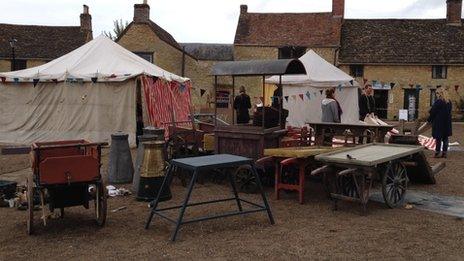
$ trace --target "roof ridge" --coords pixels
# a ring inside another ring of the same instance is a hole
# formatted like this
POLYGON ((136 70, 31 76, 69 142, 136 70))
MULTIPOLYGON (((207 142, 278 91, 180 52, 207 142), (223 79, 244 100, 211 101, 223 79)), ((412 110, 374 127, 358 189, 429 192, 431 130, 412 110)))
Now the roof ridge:
POLYGON ((59 26, 53 25, 41 25, 23 24, 16 24, 4 23, 0 23, 0 26, 11 26, 32 27, 48 27, 65 28, 80 28, 80 26, 79 25, 75 26, 69 26, 57 25, 59 26))

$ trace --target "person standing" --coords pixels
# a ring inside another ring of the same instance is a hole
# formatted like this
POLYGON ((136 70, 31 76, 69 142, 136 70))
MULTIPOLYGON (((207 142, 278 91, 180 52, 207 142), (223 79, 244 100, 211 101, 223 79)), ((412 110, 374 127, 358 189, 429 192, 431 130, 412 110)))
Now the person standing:
POLYGON ((240 89, 240 93, 234 100, 234 109, 236 110, 237 118, 237 123, 240 124, 245 124, 249 123, 250 118, 249 114, 249 110, 251 107, 251 103, 250 98, 246 93, 245 87, 241 85, 240 89))
POLYGON ((324 122, 330 122, 339 123, 341 122, 340 115, 341 108, 340 108, 338 103, 335 98, 335 93, 334 89, 327 89, 325 92, 326 96, 327 97, 322 100, 321 106, 322 112, 322 116, 321 121, 324 122))
POLYGON ((437 98, 432 107, 430 111, 430 115, 427 121, 432 125, 432 136, 436 141, 435 156, 436 158, 440 157, 440 152, 442 151, 441 157, 446 158, 449 142, 449 137, 452 136, 452 117, 451 113, 452 109, 452 104, 449 98, 448 94, 446 90, 442 88, 438 88, 436 92, 437 98), (443 149, 441 148, 443 145, 443 149))
POLYGON ((374 95, 374 91, 371 84, 366 84, 364 88, 363 93, 360 97, 359 102, 359 120, 364 121, 365 117, 369 114, 375 114, 376 112, 376 107, 374 95))

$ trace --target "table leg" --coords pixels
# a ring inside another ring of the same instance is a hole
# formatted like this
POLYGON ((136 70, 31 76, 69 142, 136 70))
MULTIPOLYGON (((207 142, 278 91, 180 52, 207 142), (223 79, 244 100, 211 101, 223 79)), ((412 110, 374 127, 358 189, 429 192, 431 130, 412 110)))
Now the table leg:
POLYGON ((272 225, 276 223, 275 222, 269 205, 261 183, 260 178, 254 164, 251 164, 252 171, 255 176, 259 191, 260 191, 262 198, 264 204, 266 208, 270 222, 272 225))
POLYGON ((165 177, 163 180, 162 184, 155 200, 150 203, 151 207, 149 215, 147 221, 145 225, 145 229, 148 229, 153 217, 154 213, 155 212, 159 202, 160 196, 161 198, 162 193, 166 186, 168 186, 169 187, 171 183, 173 174, 173 169, 172 165, 170 165, 167 172, 165 177))
POLYGON ((304 195, 305 177, 305 164, 303 160, 299 160, 299 202, 300 204, 304 204, 304 195))
POLYGON ((198 172, 199 171, 195 170, 192 176, 192 178, 189 185, 187 194, 182 206, 178 217, 176 226, 171 238, 171 241, 175 241, 180 227, 182 223, 184 214, 191 195, 198 173, 198 172))
POLYGON ((232 172, 228 172, 230 173, 227 173, 229 180, 231 184, 232 189, 235 197, 238 208, 240 212, 243 211, 241 204, 236 187, 236 185, 233 176, 234 174, 232 172))
POLYGON ((278 160, 276 160, 275 167, 275 194, 276 200, 279 200, 280 198, 280 191, 279 187, 281 182, 281 167, 278 160))

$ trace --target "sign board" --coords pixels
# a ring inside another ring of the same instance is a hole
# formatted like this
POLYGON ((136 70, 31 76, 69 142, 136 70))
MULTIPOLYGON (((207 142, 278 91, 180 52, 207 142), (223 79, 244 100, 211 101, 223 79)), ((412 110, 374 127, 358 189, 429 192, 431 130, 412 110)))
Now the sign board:
POLYGON ((399 112, 399 120, 403 120, 408 121, 408 110, 402 109, 400 109, 399 112))

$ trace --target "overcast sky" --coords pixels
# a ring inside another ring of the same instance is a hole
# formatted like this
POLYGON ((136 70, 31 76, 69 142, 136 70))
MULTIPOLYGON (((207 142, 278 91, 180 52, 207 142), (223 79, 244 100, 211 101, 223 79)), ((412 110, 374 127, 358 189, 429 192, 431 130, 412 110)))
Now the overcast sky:
MULTIPOLYGON (((234 36, 239 14, 240 4, 248 4, 248 12, 322 12, 331 11, 332 0, 148 0, 151 10, 150 15, 151 19, 174 36, 178 42, 233 43, 234 36)), ((142 3, 142 0, 1 0, 0 23, 51 25, 79 25, 79 15, 82 11, 82 4, 88 4, 92 17, 94 37, 100 35, 102 31, 112 29, 114 19, 133 20, 133 3, 142 3)), ((446 14, 446 0, 346 0, 345 13, 345 18, 444 18, 446 14)))

